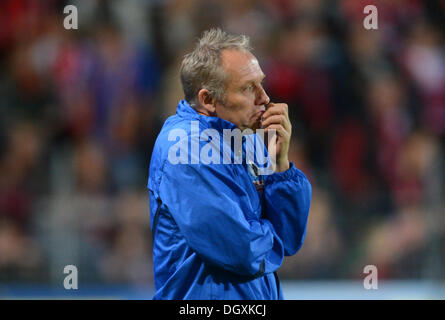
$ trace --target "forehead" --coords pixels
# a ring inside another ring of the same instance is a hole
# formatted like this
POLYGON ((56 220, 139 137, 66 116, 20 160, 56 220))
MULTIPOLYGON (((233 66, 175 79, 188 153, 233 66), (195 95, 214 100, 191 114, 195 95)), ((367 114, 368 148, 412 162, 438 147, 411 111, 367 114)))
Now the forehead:
POLYGON ((235 83, 239 83, 256 80, 261 80, 264 75, 259 64, 257 59, 252 53, 248 52, 241 51, 235 50, 224 50, 222 53, 222 65, 225 70, 230 76, 230 82, 235 83))

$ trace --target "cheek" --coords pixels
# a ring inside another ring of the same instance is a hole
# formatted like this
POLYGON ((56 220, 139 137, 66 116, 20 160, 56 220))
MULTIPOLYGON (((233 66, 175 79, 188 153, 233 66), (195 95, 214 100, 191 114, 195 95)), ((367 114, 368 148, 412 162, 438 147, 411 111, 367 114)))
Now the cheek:
POLYGON ((255 114, 254 102, 253 98, 248 95, 240 94, 232 95, 226 100, 226 104, 232 111, 234 116, 241 121, 245 125, 251 124, 253 115, 255 114))
POLYGON ((249 111, 249 112, 254 109, 253 107, 255 102, 255 98, 254 95, 248 94, 247 94, 240 96, 238 100, 239 102, 239 103, 245 111, 249 111))
POLYGON ((234 96, 229 100, 227 101, 227 105, 232 111, 237 113, 240 114, 244 114, 251 108, 249 108, 251 104, 247 98, 246 100, 246 97, 239 95, 235 96, 234 96))

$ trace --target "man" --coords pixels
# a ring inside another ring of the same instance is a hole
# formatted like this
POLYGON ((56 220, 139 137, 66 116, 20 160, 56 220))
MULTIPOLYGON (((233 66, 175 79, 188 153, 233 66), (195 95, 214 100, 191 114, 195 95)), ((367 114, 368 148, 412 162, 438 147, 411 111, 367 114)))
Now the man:
POLYGON ((186 99, 179 102, 176 115, 167 119, 156 141, 152 156, 148 183, 153 241, 154 276, 156 292, 154 299, 283 299, 282 293, 276 271, 281 266, 284 256, 295 254, 302 245, 305 235, 311 196, 311 186, 304 174, 288 162, 288 151, 291 134, 291 126, 288 115, 287 105, 283 103, 269 103, 269 98, 261 85, 265 77, 254 55, 250 52, 249 39, 245 36, 230 35, 217 28, 204 33, 193 52, 184 57, 181 68, 181 79, 186 99), (226 148, 231 139, 224 139, 226 132, 249 130, 277 132, 268 146, 269 152, 273 144, 275 162, 271 174, 258 175, 258 164, 246 161, 246 153, 250 150, 244 139, 242 146, 226 148), (206 159, 212 153, 213 162, 206 159))

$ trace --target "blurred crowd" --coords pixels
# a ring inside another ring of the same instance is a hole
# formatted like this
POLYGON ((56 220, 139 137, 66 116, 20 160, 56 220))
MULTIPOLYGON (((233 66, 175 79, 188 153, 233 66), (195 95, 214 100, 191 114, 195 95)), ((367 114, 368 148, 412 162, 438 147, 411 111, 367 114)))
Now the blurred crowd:
POLYGON ((360 279, 365 265, 376 265, 381 278, 443 278, 445 250, 445 175, 444 167, 445 127, 445 2, 412 0, 371 1, 378 9, 378 30, 365 30, 363 8, 370 2, 359 0, 219 0, 75 1, 1 0, 0 9, 0 283, 57 283, 63 279, 63 266, 77 264, 80 278, 89 283, 104 283, 142 285, 152 283, 151 240, 146 184, 152 147, 164 120, 175 112, 178 101, 183 98, 179 77, 179 65, 184 54, 192 49, 198 36, 209 27, 220 27, 227 31, 250 36, 254 51, 267 77, 265 87, 272 101, 288 103, 293 129, 290 160, 307 174, 313 186, 313 197, 305 244, 297 255, 287 258, 279 273, 283 279, 360 279), (68 4, 77 5, 79 17, 77 30, 63 29, 63 7, 68 4))

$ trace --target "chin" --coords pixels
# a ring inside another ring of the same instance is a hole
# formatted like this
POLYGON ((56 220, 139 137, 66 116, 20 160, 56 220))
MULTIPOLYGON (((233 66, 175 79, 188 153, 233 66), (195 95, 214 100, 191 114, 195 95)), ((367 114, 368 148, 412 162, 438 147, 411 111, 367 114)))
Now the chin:
POLYGON ((258 129, 262 129, 262 127, 261 122, 257 122, 253 124, 250 128, 256 133, 256 132, 258 129))
POLYGON ((261 121, 257 121, 252 124, 240 126, 237 127, 242 131, 248 129, 252 130, 255 134, 257 132, 255 131, 262 128, 262 126, 261 121))
POLYGON ((257 130, 261 129, 261 127, 255 126, 251 128, 255 134, 256 132, 257 134, 257 130))

